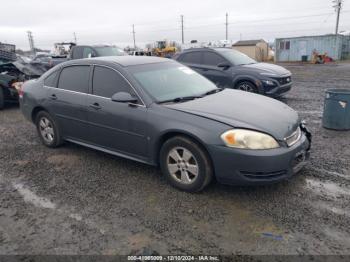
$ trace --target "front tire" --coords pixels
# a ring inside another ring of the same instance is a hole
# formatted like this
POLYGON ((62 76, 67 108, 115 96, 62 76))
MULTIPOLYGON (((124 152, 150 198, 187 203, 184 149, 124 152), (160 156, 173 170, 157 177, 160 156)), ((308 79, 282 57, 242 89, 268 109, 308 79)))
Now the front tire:
POLYGON ((57 147, 62 144, 62 139, 58 126, 50 115, 50 114, 45 111, 41 111, 36 115, 35 122, 37 128, 38 134, 43 144, 48 147, 53 148, 57 147))
POLYGON ((213 172, 208 154, 195 142, 188 138, 180 136, 177 136, 166 141, 162 147, 160 153, 160 166, 163 174, 171 185, 181 190, 189 192, 198 192, 204 189, 210 182, 213 176, 213 172))
POLYGON ((258 90, 256 86, 252 83, 248 81, 241 81, 243 82, 239 82, 236 86, 236 89, 243 91, 254 93, 258 93, 258 90))

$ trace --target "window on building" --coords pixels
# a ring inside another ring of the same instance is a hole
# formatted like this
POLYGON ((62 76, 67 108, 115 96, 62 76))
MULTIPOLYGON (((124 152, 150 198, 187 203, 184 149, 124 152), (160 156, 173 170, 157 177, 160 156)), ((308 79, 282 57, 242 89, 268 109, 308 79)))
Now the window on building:
POLYGON ((290 41, 286 41, 285 44, 285 48, 286 50, 290 50, 290 41))
POLYGON ((279 48, 280 50, 284 50, 284 41, 281 41, 280 44, 279 48))
POLYGON ((279 47, 280 50, 290 50, 290 41, 281 41, 279 47))

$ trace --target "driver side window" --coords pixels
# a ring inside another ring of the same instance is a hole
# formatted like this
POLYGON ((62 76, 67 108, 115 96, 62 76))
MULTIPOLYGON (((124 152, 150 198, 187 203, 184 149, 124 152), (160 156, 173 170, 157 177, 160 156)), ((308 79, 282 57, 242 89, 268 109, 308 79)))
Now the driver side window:
POLYGON ((105 97, 106 98, 110 98, 116 93, 121 92, 125 92, 129 93, 133 96, 137 97, 135 93, 128 82, 121 76, 121 74, 109 68, 99 66, 95 66, 94 70, 93 79, 93 88, 92 93, 97 96, 105 97))

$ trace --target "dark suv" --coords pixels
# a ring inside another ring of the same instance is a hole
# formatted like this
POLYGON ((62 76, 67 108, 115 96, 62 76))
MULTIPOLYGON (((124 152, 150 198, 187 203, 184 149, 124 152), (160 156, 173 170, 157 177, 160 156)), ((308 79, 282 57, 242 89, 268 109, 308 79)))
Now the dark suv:
POLYGON ((251 58, 240 52, 229 48, 192 48, 175 55, 174 59, 190 67, 194 70, 206 77, 213 82, 219 87, 226 88, 232 88, 266 95, 274 97, 280 96, 290 90, 292 85, 291 72, 280 66, 267 63, 259 63, 251 58))

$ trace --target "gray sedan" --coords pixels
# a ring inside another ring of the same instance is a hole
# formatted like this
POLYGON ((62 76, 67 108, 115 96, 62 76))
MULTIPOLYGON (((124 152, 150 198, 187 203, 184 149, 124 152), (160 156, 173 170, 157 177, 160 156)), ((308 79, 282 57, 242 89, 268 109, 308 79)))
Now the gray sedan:
POLYGON ((193 192, 202 190, 214 177, 221 183, 244 185, 266 184, 289 178, 303 167, 309 155, 311 136, 295 111, 277 100, 242 91, 217 88, 213 83, 189 68, 171 60, 151 57, 103 57, 99 58, 69 61, 56 66, 36 80, 29 81, 24 84, 20 94, 21 109, 26 118, 36 125, 40 139, 47 147, 56 147, 68 141, 130 159, 152 165, 159 166, 170 183, 181 190, 193 192))

